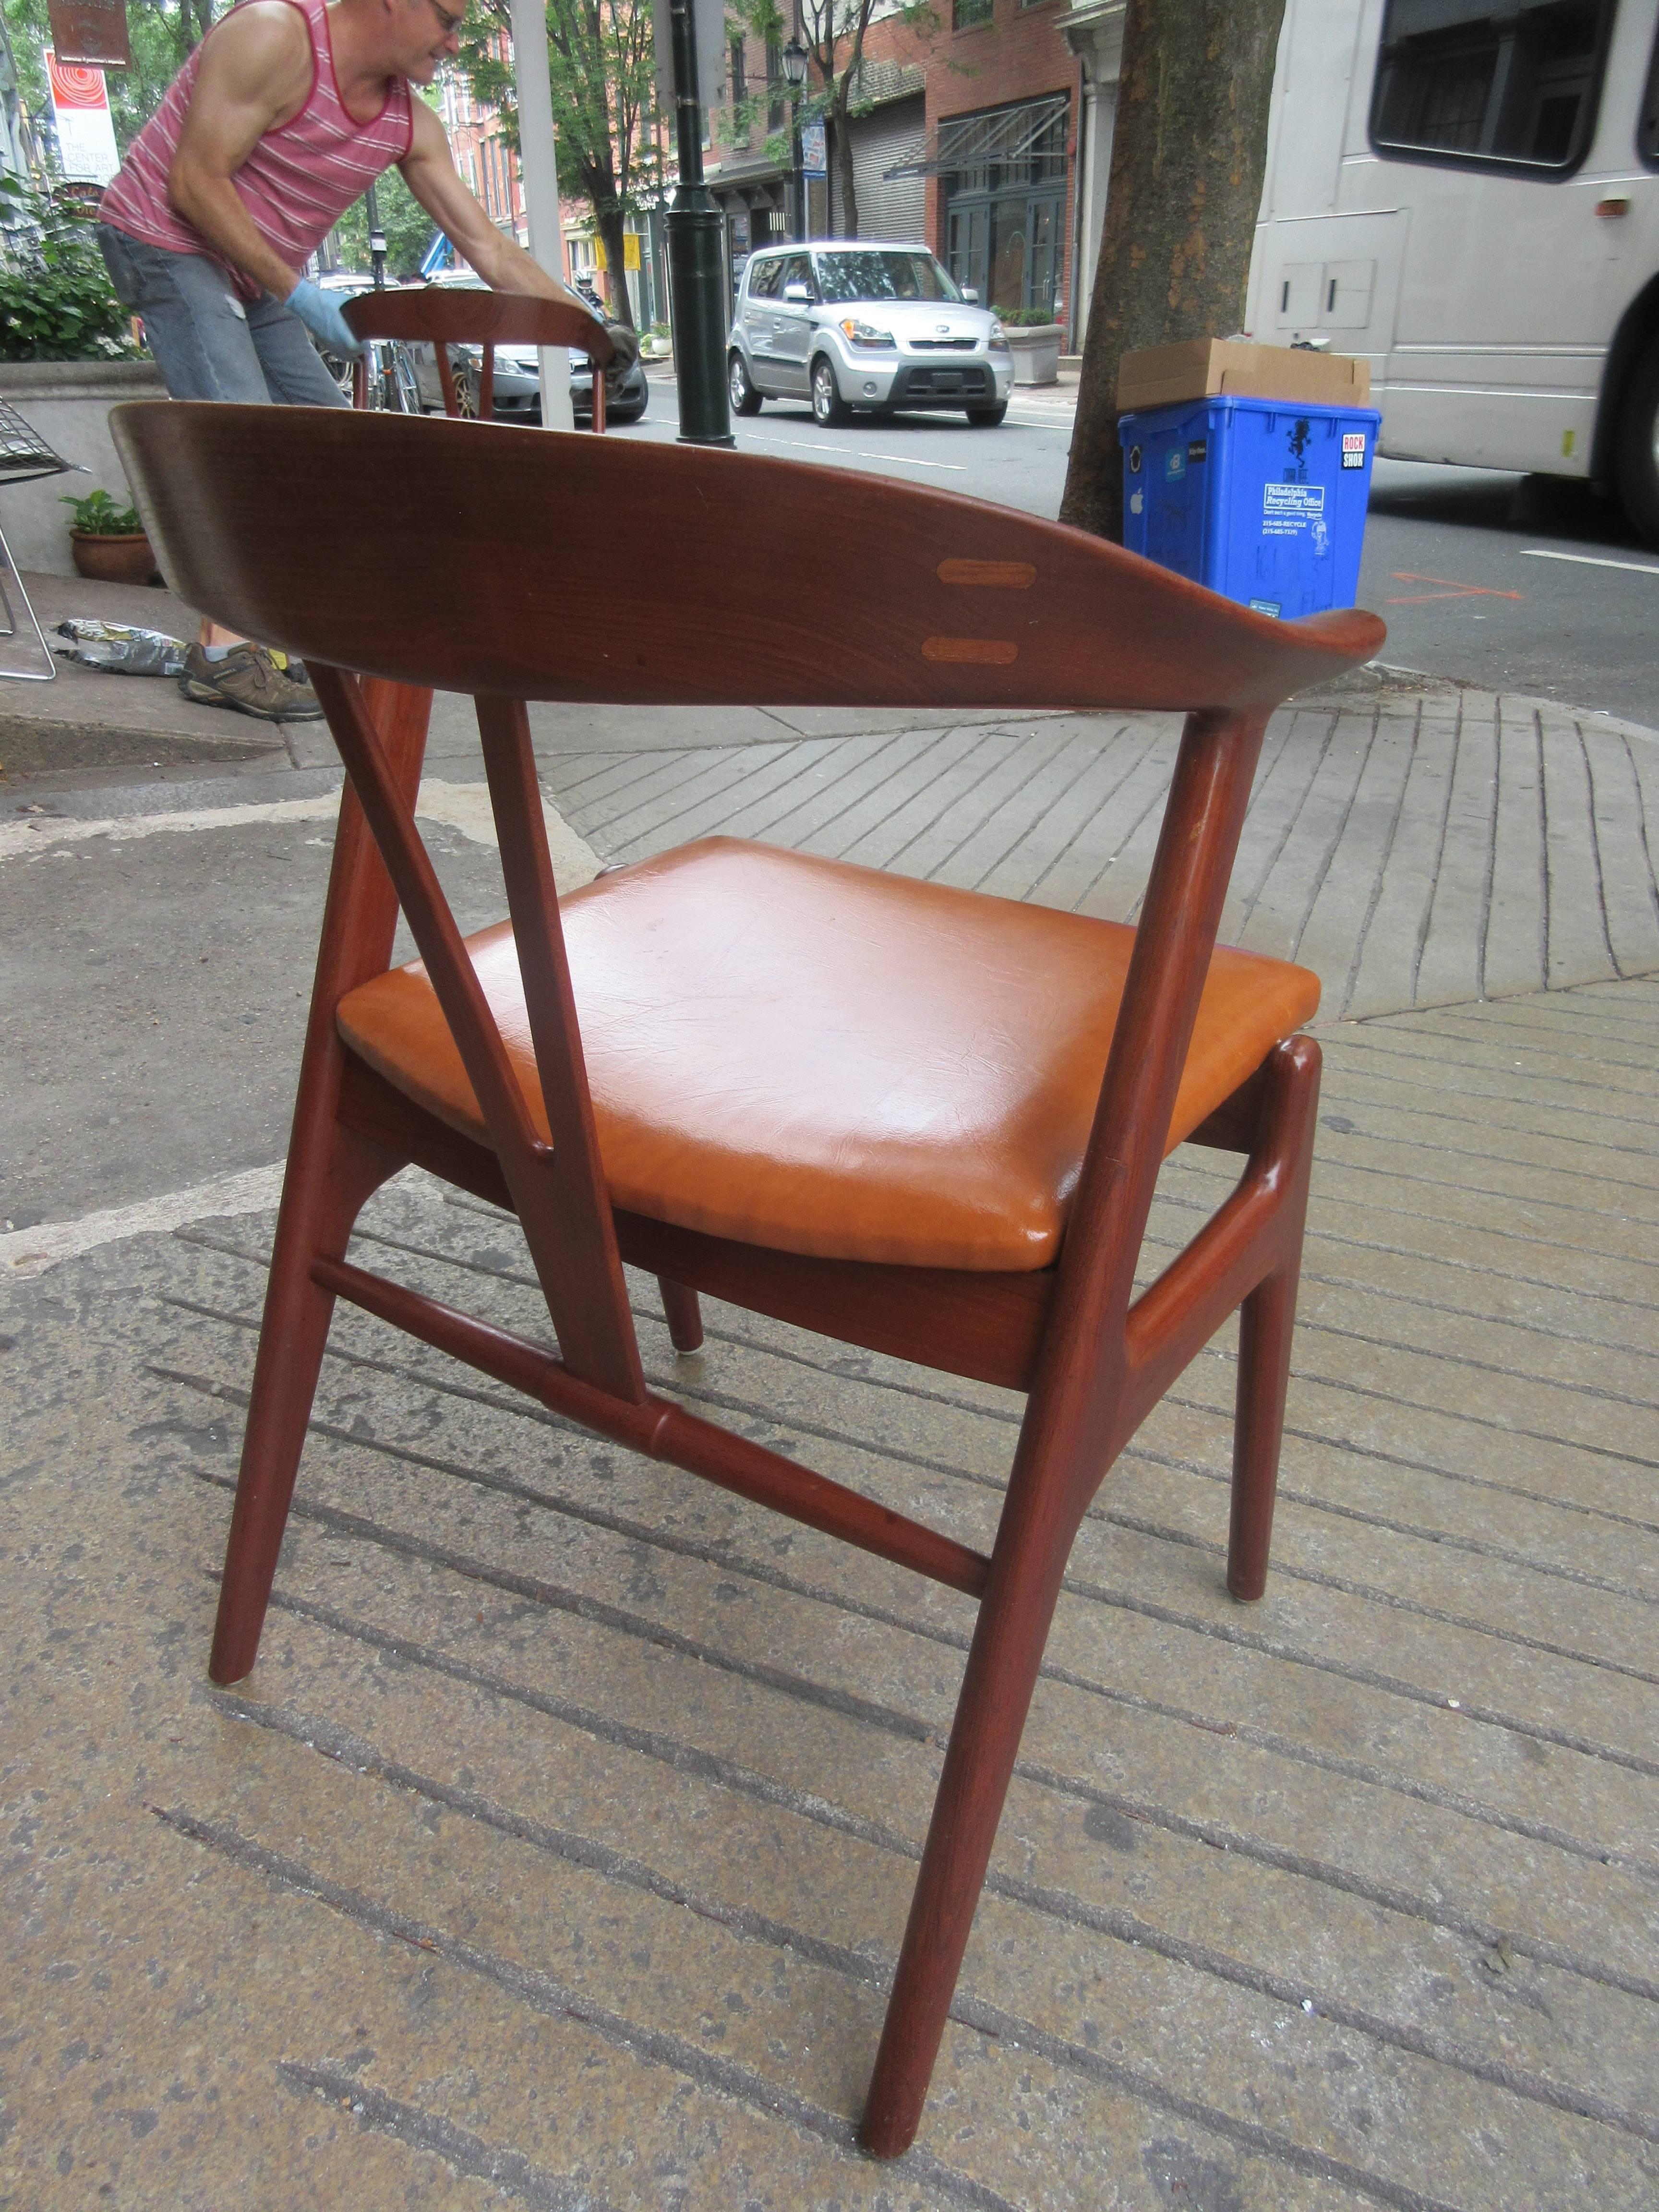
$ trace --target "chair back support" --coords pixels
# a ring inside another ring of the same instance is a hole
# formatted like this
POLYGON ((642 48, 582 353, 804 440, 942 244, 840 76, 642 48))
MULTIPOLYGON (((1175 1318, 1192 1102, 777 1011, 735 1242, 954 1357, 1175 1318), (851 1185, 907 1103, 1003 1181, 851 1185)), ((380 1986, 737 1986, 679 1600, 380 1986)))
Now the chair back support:
POLYGON ((588 354, 594 364, 594 430, 603 431, 605 414, 603 370, 615 359, 615 348, 602 323, 580 307, 531 295, 458 288, 428 286, 358 295, 344 303, 342 313, 356 337, 363 341, 390 339, 433 343, 447 416, 455 417, 460 411, 448 348, 459 343, 481 347, 478 415, 485 422, 493 419, 494 347, 501 343, 571 347, 588 354))
POLYGON ((321 662, 439 690, 572 702, 1089 708, 1269 708, 1365 659, 1385 634, 1374 617, 1351 610, 1285 623, 1256 615, 1087 534, 956 495, 838 471, 714 450, 504 429, 481 444, 466 425, 401 416, 156 402, 123 406, 110 418, 158 555, 174 589, 213 618, 321 662), (276 480, 286 491, 256 525, 263 489, 276 480), (386 550, 380 563, 361 557, 366 527, 386 550))
POLYGON ((115 410, 113 435, 169 584, 213 617, 303 654, 462 1058, 520 1215, 572 1371, 623 1395, 637 1389, 638 1367, 599 1164, 524 700, 1190 708, 1073 1212, 1092 1224, 1085 1249, 1116 1255, 1105 1272, 1070 1282, 1067 1233, 1060 1292, 1122 1316, 1268 714, 1286 696, 1370 656, 1384 635, 1376 618, 1353 611, 1286 624, 1260 617, 1089 536, 952 495, 748 456, 507 430, 483 441, 466 426, 406 418, 169 403, 115 410), (495 1025, 414 825, 410 800, 419 767, 386 752, 357 676, 475 694, 538 1070, 555 1134, 550 1150, 531 1129, 495 1025), (595 545, 632 540, 672 554, 628 565, 625 592, 593 558, 595 545), (361 559, 365 517, 397 558, 361 559), (589 1268, 587 1303, 572 1297, 577 1254, 589 1268), (278 471, 289 495, 273 508, 265 489, 278 471))

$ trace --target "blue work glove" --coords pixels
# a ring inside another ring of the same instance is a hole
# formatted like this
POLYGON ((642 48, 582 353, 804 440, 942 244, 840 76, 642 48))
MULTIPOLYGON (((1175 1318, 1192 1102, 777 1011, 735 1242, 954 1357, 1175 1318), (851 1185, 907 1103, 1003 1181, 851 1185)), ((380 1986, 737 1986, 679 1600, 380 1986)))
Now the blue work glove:
POLYGON ((337 301, 311 280, 301 279, 285 302, 299 317, 329 353, 353 362, 362 357, 363 347, 351 331, 337 301))

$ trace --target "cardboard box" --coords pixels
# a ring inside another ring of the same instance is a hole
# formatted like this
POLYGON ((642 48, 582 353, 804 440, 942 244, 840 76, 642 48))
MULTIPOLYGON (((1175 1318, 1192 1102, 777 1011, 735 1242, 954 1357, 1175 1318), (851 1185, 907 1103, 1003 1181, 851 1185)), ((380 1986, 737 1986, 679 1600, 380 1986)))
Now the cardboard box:
POLYGON ((1370 404, 1370 366, 1365 361, 1307 349, 1265 345, 1246 341, 1211 339, 1194 341, 1125 354, 1119 365, 1116 401, 1118 413, 1140 412, 1215 395, 1275 399, 1293 403, 1364 407, 1370 404))

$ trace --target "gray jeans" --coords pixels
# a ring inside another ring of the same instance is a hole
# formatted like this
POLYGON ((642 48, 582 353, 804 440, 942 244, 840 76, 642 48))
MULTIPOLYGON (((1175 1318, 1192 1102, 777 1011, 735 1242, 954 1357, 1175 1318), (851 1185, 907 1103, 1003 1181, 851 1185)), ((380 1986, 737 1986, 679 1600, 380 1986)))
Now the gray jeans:
POLYGON ((172 398, 185 399, 318 405, 349 404, 319 356, 302 321, 269 292, 249 303, 240 300, 219 264, 205 257, 158 248, 103 223, 97 234, 119 300, 144 322, 146 340, 172 398))

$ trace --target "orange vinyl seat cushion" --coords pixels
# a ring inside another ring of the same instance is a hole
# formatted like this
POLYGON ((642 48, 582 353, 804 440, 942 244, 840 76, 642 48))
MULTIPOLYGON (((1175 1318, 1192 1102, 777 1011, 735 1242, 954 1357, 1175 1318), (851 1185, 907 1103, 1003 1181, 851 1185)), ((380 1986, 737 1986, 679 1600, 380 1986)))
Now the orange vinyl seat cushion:
MULTIPOLYGON (((616 1206, 725 1238, 819 1257, 982 1271, 1034 1271, 1055 1260, 1096 1104, 1134 939, 1132 928, 732 839, 711 838, 602 878, 560 902, 605 1173, 616 1206)), ((1178 1144, 1317 1008, 1318 977, 1291 964, 1218 947, 1208 975, 1165 1149, 1178 1144)), ((342 1000, 337 1018, 345 1043, 405 1095, 462 1133, 489 1141, 472 1090, 422 964, 377 976, 342 1000)), ((547 1132, 510 923, 470 938, 471 955, 536 1122, 547 1132)))

